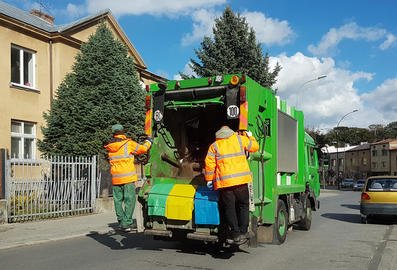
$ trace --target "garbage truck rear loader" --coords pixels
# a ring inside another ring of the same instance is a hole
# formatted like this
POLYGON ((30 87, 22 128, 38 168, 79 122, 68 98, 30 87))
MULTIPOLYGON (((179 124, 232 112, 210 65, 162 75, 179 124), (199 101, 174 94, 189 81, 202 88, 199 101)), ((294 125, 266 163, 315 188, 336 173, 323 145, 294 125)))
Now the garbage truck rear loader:
POLYGON ((154 84, 147 87, 145 132, 154 138, 149 160, 145 167, 145 182, 139 193, 139 199, 143 206, 145 234, 167 239, 192 239, 210 242, 224 242, 228 229, 223 222, 217 192, 207 189, 203 174, 205 158, 210 144, 215 141, 215 132, 226 123, 235 131, 250 130, 260 145, 259 151, 247 157, 254 180, 250 186, 250 245, 255 246, 257 242, 270 242, 280 244, 285 241, 289 225, 309 231, 311 225, 312 211, 319 208, 318 200, 320 189, 317 154, 314 141, 304 130, 304 114, 277 97, 271 89, 265 88, 247 76, 239 74, 167 82, 167 84, 154 84))

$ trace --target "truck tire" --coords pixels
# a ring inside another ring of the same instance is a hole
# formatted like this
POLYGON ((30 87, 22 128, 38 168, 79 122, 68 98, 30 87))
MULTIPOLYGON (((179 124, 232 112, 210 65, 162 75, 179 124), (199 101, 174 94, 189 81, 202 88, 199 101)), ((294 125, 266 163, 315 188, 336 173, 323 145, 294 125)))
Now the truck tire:
POLYGON ((305 201, 304 211, 303 216, 301 220, 298 224, 298 228, 302 230, 308 231, 311 228, 312 214, 311 202, 308 196, 306 196, 305 201))
POLYGON ((273 244, 279 244, 277 245, 284 243, 286 239, 288 228, 288 213, 286 209, 286 205, 285 205, 284 201, 279 199, 277 203, 277 213, 274 228, 273 244))

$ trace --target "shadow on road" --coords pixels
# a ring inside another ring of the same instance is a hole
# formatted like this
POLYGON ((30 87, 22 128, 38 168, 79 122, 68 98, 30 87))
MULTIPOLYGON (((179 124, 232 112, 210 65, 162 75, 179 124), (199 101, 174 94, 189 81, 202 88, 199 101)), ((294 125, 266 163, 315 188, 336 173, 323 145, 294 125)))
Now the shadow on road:
POLYGON ((360 214, 354 214, 336 213, 324 213, 326 214, 322 214, 321 216, 326 218, 333 219, 346 222, 353 223, 361 223, 361 219, 360 214))
MULTIPOLYGON (((182 242, 174 241, 153 240, 152 236, 147 236, 142 233, 124 233, 112 230, 104 234, 93 231, 87 236, 104 245, 113 250, 134 249, 143 250, 162 251, 163 249, 174 250, 178 253, 183 253, 199 255, 204 255, 208 254, 217 259, 230 259, 237 252, 250 253, 237 247, 223 247, 216 244, 206 244, 202 242, 187 239, 182 242)), ((114 227, 113 224, 109 224, 109 227, 114 227)))
POLYGON ((342 207, 346 207, 346 208, 358 210, 360 209, 360 205, 352 204, 341 204, 342 207))
POLYGON ((379 216, 375 217, 371 217, 368 219, 368 223, 372 224, 387 225, 393 225, 397 224, 397 217, 395 216, 379 216))

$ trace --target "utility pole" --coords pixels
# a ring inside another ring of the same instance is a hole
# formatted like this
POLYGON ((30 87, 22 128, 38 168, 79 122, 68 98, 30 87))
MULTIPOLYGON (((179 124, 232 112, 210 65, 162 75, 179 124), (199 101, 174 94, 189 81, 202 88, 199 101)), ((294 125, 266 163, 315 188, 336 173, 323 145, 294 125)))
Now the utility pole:
POLYGON ((336 129, 335 127, 336 141, 336 163, 337 177, 337 181, 338 189, 340 189, 340 181, 341 181, 339 173, 339 155, 338 157, 339 140, 338 129, 339 125, 343 119, 349 115, 358 111, 358 109, 356 109, 348 113, 343 116, 342 117, 337 124, 336 129))
MULTIPOLYGON (((319 76, 313 79, 311 79, 307 81, 300 85, 300 87, 299 87, 297 92, 298 92, 307 84, 314 81, 323 79, 327 77, 327 75, 322 75, 320 76, 319 76)), ((301 96, 300 93, 297 93, 296 103, 296 107, 299 107, 300 106, 300 102, 297 101, 300 101, 299 97, 301 96)))

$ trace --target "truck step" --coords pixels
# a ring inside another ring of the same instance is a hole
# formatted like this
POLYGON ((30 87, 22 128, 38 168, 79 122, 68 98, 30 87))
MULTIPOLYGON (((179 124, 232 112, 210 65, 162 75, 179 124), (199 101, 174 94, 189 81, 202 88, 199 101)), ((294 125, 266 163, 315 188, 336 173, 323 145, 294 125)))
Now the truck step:
POLYGON ((197 233, 188 233, 187 236, 188 239, 204 241, 213 242, 218 242, 218 236, 214 235, 212 235, 201 233, 199 233, 195 232, 197 233))
POLYGON ((166 230, 161 230, 149 229, 145 229, 144 233, 145 235, 149 235, 160 236, 167 237, 171 238, 172 236, 172 231, 166 230))

